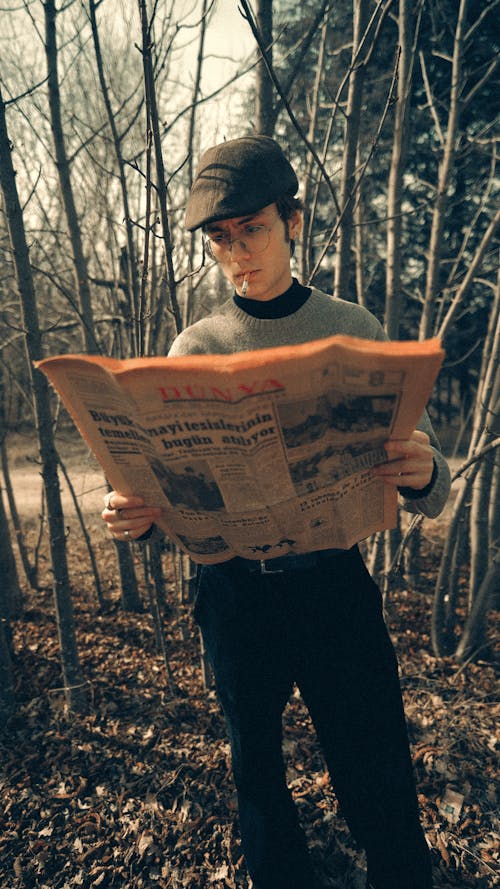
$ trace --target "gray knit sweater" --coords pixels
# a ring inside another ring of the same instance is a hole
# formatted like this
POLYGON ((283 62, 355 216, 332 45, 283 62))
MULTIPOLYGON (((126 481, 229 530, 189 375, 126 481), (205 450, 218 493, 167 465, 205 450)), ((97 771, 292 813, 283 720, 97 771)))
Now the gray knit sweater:
MULTIPOLYGON (((376 340, 386 339, 382 326, 370 312, 360 305, 332 297, 316 289, 312 289, 311 295, 297 311, 285 317, 274 319, 262 319, 251 316, 237 306, 231 297, 211 314, 181 332, 173 343, 169 352, 170 356, 197 354, 224 354, 285 345, 293 345, 337 334, 341 334, 376 340)), ((427 414, 423 414, 417 427, 429 435, 434 451, 435 468, 432 484, 421 493, 405 488, 400 489, 403 508, 411 512, 420 512, 429 517, 438 516, 445 504, 450 490, 450 472, 427 414)))

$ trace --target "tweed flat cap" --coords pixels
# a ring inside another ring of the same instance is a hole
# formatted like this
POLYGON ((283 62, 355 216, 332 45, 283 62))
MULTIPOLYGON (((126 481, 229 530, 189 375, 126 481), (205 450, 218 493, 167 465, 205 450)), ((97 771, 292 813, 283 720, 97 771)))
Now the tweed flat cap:
POLYGON ((185 222, 187 230, 192 231, 210 222, 254 213, 284 194, 295 195, 298 189, 298 181, 294 171, 278 143, 269 137, 258 135, 252 135, 221 143, 207 150, 201 157, 187 205, 185 222))

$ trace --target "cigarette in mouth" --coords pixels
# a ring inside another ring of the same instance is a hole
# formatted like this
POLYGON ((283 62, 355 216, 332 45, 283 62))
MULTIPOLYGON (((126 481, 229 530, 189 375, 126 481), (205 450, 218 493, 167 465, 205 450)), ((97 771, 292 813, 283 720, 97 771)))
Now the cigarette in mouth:
POLYGON ((249 282, 248 278, 248 274, 246 274, 244 278, 241 291, 243 296, 246 296, 247 291, 249 282))

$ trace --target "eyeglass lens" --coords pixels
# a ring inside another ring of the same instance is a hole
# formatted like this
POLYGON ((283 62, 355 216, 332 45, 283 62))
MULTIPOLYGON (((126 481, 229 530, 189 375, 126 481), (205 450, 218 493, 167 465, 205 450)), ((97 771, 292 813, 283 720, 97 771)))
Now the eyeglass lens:
POLYGON ((239 246, 241 250, 256 254, 264 252, 267 248, 270 242, 270 235, 271 229, 266 227, 262 227, 255 231, 244 231, 243 237, 231 239, 228 235, 224 234, 217 235, 212 238, 208 237, 205 242, 207 251, 214 259, 223 253, 228 253, 232 254, 234 244, 239 246))

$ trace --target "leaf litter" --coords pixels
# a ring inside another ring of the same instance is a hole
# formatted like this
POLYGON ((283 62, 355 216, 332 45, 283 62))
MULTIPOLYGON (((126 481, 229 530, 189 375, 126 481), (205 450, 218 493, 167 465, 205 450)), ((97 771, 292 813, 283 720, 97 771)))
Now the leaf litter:
MULTIPOLYGON (((69 889, 99 887, 157 887, 161 889, 251 889, 242 858, 228 743, 214 690, 203 690, 197 636, 189 606, 167 605, 165 617, 169 663, 180 691, 172 697, 149 613, 125 613, 119 605, 115 566, 109 557, 110 543, 97 544, 109 606, 97 612, 90 574, 80 571, 74 593, 76 625, 84 673, 92 688, 92 705, 86 716, 69 715, 64 708, 49 570, 39 592, 26 594, 25 618, 13 624, 17 711, 0 729, 1 786, 0 839, 0 885, 6 889, 69 889)), ((488 662, 470 663, 461 668, 451 659, 434 659, 429 642, 431 578, 435 568, 427 553, 417 592, 400 583, 390 597, 388 621, 398 655, 423 821, 434 860, 436 889, 493 889, 497 884, 499 857, 497 806, 498 753, 495 664, 488 662)), ((288 779, 317 866, 327 886, 338 889, 363 889, 364 861, 343 822, 308 715, 298 693, 294 693, 284 716, 284 752, 288 765, 288 779)), ((85 553, 73 539, 70 557, 84 563, 85 553)))

